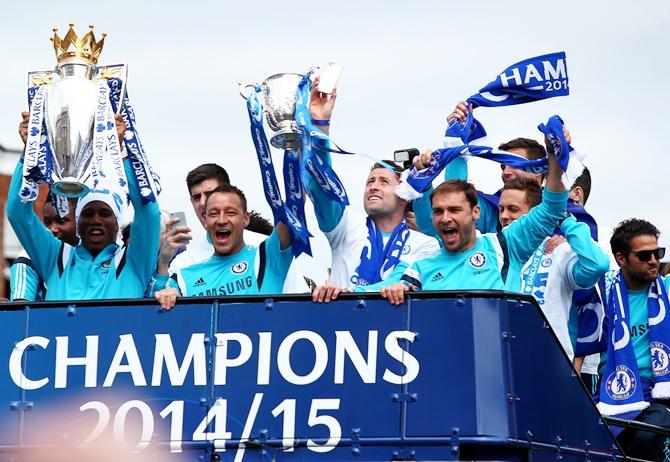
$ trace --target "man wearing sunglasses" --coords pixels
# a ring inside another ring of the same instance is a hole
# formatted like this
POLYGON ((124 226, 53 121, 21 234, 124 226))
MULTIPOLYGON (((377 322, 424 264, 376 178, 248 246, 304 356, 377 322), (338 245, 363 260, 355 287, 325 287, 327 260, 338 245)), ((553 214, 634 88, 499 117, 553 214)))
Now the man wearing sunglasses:
MULTIPOLYGON (((667 293, 670 286, 670 279, 659 276, 659 262, 665 255, 665 248, 658 246, 659 230, 646 220, 630 219, 620 223, 614 231, 610 242, 613 254, 620 269, 607 275, 608 352, 601 363, 602 373, 598 406, 602 414, 632 419, 670 429, 670 304, 667 293)), ((670 442, 666 436, 626 428, 617 438, 628 456, 650 460, 665 460, 665 449, 670 442)))

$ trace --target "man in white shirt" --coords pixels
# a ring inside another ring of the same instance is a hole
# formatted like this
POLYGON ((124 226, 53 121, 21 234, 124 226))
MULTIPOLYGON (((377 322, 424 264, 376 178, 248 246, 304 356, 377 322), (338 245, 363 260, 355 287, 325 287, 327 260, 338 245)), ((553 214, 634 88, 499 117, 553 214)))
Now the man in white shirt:
MULTIPOLYGON (((374 164, 367 177, 364 195, 364 214, 331 200, 314 181, 306 185, 314 202, 317 220, 330 245, 332 254, 331 274, 327 285, 317 287, 313 293, 313 301, 326 302, 337 297, 341 290, 361 286, 374 287, 382 282, 399 281, 404 269, 416 260, 435 255, 441 251, 437 239, 409 228, 404 219, 407 202, 396 195, 395 190, 400 181, 399 167, 391 161, 374 164)), ((330 97, 317 91, 318 82, 314 83, 310 97, 310 112, 315 125, 327 134, 336 94, 330 97)), ((317 152, 326 163, 331 164, 330 155, 326 152, 317 152)))

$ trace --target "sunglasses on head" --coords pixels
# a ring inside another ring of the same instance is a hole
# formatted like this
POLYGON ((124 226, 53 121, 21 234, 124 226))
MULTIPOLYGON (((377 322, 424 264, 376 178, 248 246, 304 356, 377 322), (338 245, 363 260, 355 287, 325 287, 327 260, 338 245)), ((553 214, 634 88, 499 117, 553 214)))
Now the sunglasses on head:
POLYGON ((665 255, 666 248, 660 246, 659 248, 647 250, 641 250, 636 252, 632 252, 639 260, 644 261, 649 261, 652 255, 658 260, 662 259, 665 255))

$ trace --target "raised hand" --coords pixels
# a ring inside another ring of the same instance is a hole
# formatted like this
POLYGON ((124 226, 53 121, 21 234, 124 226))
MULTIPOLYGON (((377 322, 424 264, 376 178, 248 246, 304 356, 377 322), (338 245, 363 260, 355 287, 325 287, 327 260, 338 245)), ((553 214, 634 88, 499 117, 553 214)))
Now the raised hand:
POLYGON ((472 111, 472 107, 467 102, 463 101, 459 101, 451 114, 447 117, 447 121, 449 122, 454 119, 458 119, 460 122, 465 123, 467 118, 467 114, 472 111))
POLYGON ((334 90, 332 94, 321 93, 318 90, 319 77, 317 77, 314 82, 311 89, 309 107, 310 113, 313 119, 318 120, 330 120, 337 96, 337 90, 334 90))

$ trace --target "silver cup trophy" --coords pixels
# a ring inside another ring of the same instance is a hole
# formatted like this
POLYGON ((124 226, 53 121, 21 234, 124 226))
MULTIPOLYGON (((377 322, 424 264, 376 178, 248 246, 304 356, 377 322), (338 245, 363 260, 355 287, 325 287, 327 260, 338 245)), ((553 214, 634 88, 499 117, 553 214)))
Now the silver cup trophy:
POLYGON ((34 71, 28 73, 28 87, 48 86, 45 113, 47 136, 53 156, 53 182, 51 186, 53 193, 68 197, 80 197, 88 193, 89 189, 86 183, 90 176, 92 153, 93 127, 97 102, 97 81, 101 79, 119 78, 122 82, 121 101, 125 93, 125 85, 128 67, 124 64, 97 67, 97 61, 104 45, 105 33, 97 43, 91 26, 86 34, 79 38, 74 30, 74 25, 70 24, 66 34, 62 39, 58 36, 56 28, 52 39, 58 62, 54 71, 34 71))
MULTIPOLYGON (((270 139, 270 143, 275 147, 281 149, 295 149, 300 147, 300 132, 295 121, 296 95, 298 86, 303 76, 296 73, 284 73, 271 76, 264 80, 261 86, 263 106, 269 126, 275 132, 270 139)), ((246 100, 256 84, 248 82, 241 82, 239 86, 241 96, 246 100)))

